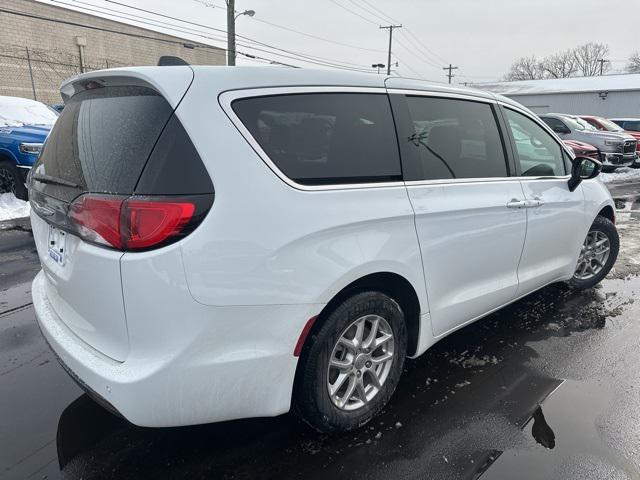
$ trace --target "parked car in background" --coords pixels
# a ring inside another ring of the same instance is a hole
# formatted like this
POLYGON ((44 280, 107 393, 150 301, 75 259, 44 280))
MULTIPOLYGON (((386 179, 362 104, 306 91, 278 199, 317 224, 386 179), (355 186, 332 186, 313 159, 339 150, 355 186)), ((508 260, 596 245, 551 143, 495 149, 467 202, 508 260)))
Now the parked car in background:
POLYGON ((64 104, 53 104, 49 106, 51 108, 57 112, 58 114, 61 113, 64 108, 64 104))
POLYGON ((581 118, 589 123, 597 129, 601 131, 624 133, 631 136, 636 139, 636 158, 631 167, 640 168, 640 132, 636 131, 628 131, 613 121, 597 116, 581 116, 581 118))
POLYGON ((563 143, 566 145, 574 152, 575 156, 581 156, 591 158, 596 160, 601 161, 601 155, 598 149, 592 145, 587 143, 576 140, 563 140, 563 143))
POLYGON ((640 118, 612 118, 611 121, 617 124, 621 127, 626 131, 640 132, 640 118))
POLYGON ((547 113, 539 116, 563 140, 578 140, 592 145, 600 150, 604 171, 612 171, 618 168, 631 166, 636 161, 636 150, 637 142, 635 138, 622 132, 599 131, 589 123, 578 116, 565 114, 547 113))
POLYGON ((12 192, 20 199, 27 200, 27 190, 25 184, 27 175, 38 157, 44 142, 58 116, 54 111, 44 104, 33 100, 15 97, 0 96, 0 193, 12 192))
POLYGON ((261 67, 171 66, 104 70, 69 79, 62 87, 66 104, 29 179, 33 235, 42 269, 32 283, 33 304, 41 331, 67 370, 89 394, 137 425, 162 427, 283 414, 292 408, 316 429, 331 432, 360 428, 383 409, 399 383, 406 357, 414 358, 454 331, 553 282, 567 281, 577 288, 591 288, 606 276, 616 260, 619 245, 613 200, 605 185, 596 179, 602 164, 586 157, 569 161, 571 152, 537 116, 513 100, 483 92, 394 77, 339 72, 261 67))

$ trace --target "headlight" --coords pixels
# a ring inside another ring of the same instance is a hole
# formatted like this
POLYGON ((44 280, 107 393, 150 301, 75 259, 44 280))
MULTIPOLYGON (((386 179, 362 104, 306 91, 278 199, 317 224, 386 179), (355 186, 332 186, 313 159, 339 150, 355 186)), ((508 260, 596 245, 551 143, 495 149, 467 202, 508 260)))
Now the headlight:
POLYGON ((605 145, 612 146, 616 146, 621 145, 621 142, 618 140, 607 140, 607 139, 604 141, 605 145))
POLYGON ((43 144, 41 143, 21 143, 19 146, 20 153, 21 152, 26 154, 30 154, 39 155, 42 149, 43 144))

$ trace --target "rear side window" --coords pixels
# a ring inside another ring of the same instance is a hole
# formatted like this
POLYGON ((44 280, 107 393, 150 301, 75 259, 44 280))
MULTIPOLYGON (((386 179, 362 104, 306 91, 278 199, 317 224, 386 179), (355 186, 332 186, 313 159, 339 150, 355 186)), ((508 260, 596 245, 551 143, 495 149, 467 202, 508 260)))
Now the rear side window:
POLYGON ((401 180, 402 175, 396 137, 388 97, 384 94, 344 93, 312 93, 256 97, 236 100, 231 104, 234 111, 270 159, 286 176, 300 184, 311 185, 342 184, 401 180))
POLYGON ((429 97, 407 96, 406 100, 412 124, 409 131, 400 133, 401 140, 411 145, 418 155, 411 157, 417 161, 417 165, 411 165, 410 180, 426 180, 495 177, 504 177, 508 175, 507 165, 502 141, 493 110, 490 104, 471 101, 429 97))
POLYGON ((62 200, 69 201, 81 193, 86 192, 129 194, 133 192, 137 181, 154 146, 173 110, 163 97, 150 88, 135 86, 115 86, 87 90, 74 95, 66 105, 49 136, 34 172, 34 178, 46 176, 47 182, 35 182, 34 188, 62 200))
POLYGON ((640 133, 640 121, 636 122, 634 121, 630 121, 628 122, 624 122, 623 127, 625 130, 632 131, 639 131, 640 133))

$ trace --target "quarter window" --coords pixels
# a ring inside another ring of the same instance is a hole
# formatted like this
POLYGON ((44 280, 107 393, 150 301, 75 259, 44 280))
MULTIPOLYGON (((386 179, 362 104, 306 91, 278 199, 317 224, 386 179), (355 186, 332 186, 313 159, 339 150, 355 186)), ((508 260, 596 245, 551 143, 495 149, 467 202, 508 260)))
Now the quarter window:
POLYGON ((408 161, 415 161, 418 165, 411 165, 404 177, 410 180, 425 180, 492 177, 506 177, 508 173, 502 141, 491 105, 472 101, 416 96, 408 96, 406 99, 411 121, 410 131, 403 131, 400 135, 401 141, 408 143, 418 155, 411 155, 408 161))
POLYGON ((522 176, 560 176, 565 174, 565 167, 563 161, 563 150, 551 135, 535 122, 524 115, 505 108, 507 120, 513 136, 516 153, 516 159, 519 164, 522 176))
POLYGON ((275 165, 287 176, 300 184, 313 185, 393 181, 403 179, 397 143, 389 101, 386 94, 342 93, 311 93, 257 97, 235 100, 231 107, 257 142, 275 165))

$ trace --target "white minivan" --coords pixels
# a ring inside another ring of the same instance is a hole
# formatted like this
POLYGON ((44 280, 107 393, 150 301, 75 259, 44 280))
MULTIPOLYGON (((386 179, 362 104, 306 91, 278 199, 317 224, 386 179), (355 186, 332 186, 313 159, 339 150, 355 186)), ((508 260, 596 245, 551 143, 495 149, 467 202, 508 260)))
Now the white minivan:
POLYGON ((31 221, 42 269, 33 282, 33 298, 40 329, 70 375, 99 402, 137 425, 154 427, 186 425, 284 413, 292 408, 319 431, 351 430, 366 423, 386 405, 399 382, 405 358, 418 356, 451 332, 552 282, 568 281, 576 288, 590 288, 605 277, 616 261, 619 245, 612 198, 597 176, 602 165, 573 155, 547 126, 520 104, 493 94, 395 77, 279 68, 174 66, 112 69, 72 77, 62 87, 65 106, 30 177, 31 221))

